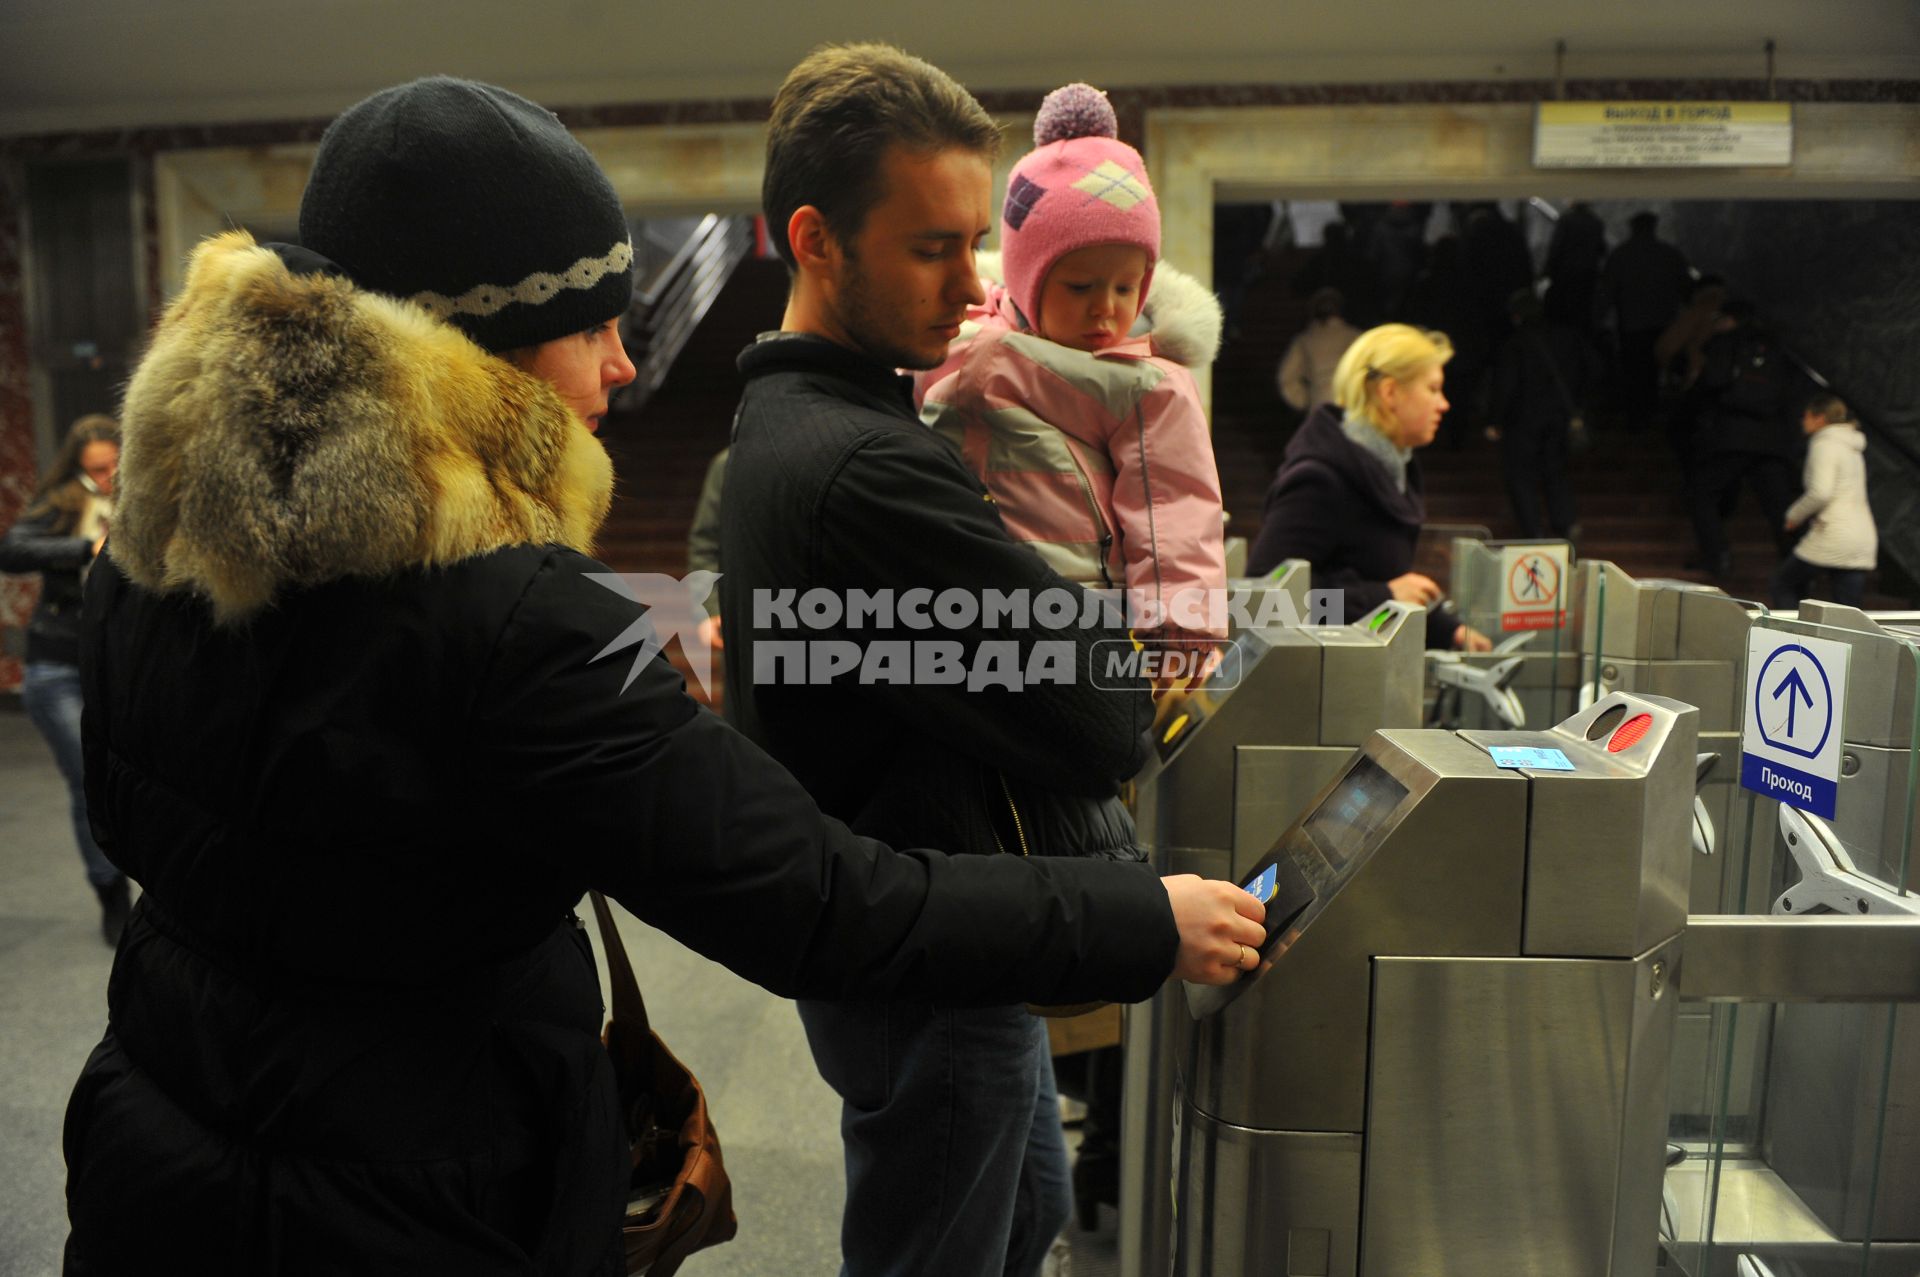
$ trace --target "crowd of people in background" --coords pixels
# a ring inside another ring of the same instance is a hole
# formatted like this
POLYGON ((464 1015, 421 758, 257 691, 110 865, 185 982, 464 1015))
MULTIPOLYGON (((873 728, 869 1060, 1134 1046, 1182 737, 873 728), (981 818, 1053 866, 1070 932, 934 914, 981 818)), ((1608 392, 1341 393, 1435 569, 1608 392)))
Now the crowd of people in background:
MULTIPOLYGON (((1570 477, 1571 464, 1604 433, 1658 432, 1667 440, 1696 545, 1685 566, 1724 581, 1734 569, 1725 527, 1746 488, 1752 490, 1784 564, 1796 540, 1787 515, 1801 489, 1802 411, 1822 388, 1788 356, 1762 315, 1716 275, 1696 273, 1682 249, 1661 237, 1658 213, 1644 209, 1629 218, 1627 235, 1610 245, 1606 223, 1593 208, 1578 200, 1557 211, 1546 243, 1531 248, 1525 228, 1493 201, 1445 205, 1398 200, 1391 204, 1344 204, 1288 278, 1291 293, 1306 304, 1307 322, 1287 343, 1276 370, 1276 388, 1287 407, 1302 418, 1335 399, 1331 372, 1352 343, 1376 324, 1398 322, 1447 334, 1453 352, 1444 377, 1450 409, 1437 436, 1440 446, 1457 449, 1479 441, 1496 442, 1513 526, 1522 537, 1578 538, 1582 532, 1570 477)), ((1262 263, 1291 238, 1292 218, 1269 207, 1262 263)), ((1220 289, 1234 334, 1252 266, 1243 268, 1220 289)), ((1220 221, 1244 241, 1247 230, 1242 212, 1222 210, 1220 221)))

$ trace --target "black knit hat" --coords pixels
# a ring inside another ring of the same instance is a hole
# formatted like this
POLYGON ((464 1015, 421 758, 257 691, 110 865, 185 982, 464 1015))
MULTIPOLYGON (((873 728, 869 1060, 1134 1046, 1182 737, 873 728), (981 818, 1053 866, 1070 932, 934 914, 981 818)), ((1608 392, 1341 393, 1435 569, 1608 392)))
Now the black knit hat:
POLYGON ((593 327, 623 313, 631 296, 632 245, 619 199, 590 154, 548 110, 500 88, 465 80, 436 76, 383 90, 341 113, 323 136, 300 208, 300 240, 368 289, 417 302, 495 352, 536 344, 593 327))

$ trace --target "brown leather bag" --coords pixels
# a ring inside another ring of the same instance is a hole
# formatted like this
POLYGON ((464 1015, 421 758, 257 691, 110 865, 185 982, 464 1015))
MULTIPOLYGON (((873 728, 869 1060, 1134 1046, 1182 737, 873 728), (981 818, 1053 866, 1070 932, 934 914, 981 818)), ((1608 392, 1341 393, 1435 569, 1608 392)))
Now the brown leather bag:
POLYGON ((623 1233, 628 1274, 670 1277, 691 1253, 732 1239, 737 1233, 730 1183, 700 1083, 651 1029, 640 988, 604 896, 590 892, 608 964, 613 1014, 603 1036, 614 1064, 621 1105, 632 1142, 632 1170, 623 1233))

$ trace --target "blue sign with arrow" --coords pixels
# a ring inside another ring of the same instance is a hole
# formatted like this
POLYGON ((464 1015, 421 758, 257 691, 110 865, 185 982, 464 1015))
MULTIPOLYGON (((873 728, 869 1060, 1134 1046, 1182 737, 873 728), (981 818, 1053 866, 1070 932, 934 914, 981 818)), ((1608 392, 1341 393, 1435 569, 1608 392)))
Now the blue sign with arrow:
POLYGON ((1784 695, 1788 697, 1787 710, 1789 716, 1786 731, 1789 738, 1794 734, 1795 714, 1798 702, 1803 698, 1810 709, 1814 704, 1814 699, 1807 691, 1806 685, 1798 669, 1792 669, 1772 694, 1776 700, 1784 695))
POLYGON ((1743 787, 1829 819, 1836 809, 1847 661, 1851 650, 1847 644, 1756 627, 1750 635, 1743 735, 1741 781, 1743 787))

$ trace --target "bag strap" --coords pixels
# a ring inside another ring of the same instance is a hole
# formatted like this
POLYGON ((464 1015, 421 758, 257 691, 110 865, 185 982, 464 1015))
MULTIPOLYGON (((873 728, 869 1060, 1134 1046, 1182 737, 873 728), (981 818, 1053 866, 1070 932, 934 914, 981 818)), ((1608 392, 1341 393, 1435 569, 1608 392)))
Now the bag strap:
POLYGON ((614 921, 609 904, 601 892, 593 890, 589 894, 597 920, 608 967, 613 1017, 636 1033, 639 1041, 646 1041, 651 1031, 647 1011, 636 976, 614 921))

